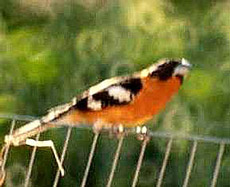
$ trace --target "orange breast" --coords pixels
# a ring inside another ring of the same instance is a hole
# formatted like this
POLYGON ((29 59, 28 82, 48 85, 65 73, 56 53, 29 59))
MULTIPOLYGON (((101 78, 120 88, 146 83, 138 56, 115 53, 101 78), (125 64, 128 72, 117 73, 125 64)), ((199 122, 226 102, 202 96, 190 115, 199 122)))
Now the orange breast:
POLYGON ((160 81, 156 79, 146 78, 142 80, 143 84, 143 88, 138 95, 136 95, 134 101, 126 105, 123 105, 108 107, 100 111, 94 111, 82 112, 78 111, 74 112, 72 117, 79 121, 84 123, 91 124, 95 123, 96 121, 100 121, 104 124, 113 125, 117 125, 121 124, 125 127, 131 127, 139 125, 143 125, 145 122, 149 120, 156 114, 165 107, 166 104, 174 94, 178 92, 181 84, 179 78, 174 77, 166 81, 160 81))

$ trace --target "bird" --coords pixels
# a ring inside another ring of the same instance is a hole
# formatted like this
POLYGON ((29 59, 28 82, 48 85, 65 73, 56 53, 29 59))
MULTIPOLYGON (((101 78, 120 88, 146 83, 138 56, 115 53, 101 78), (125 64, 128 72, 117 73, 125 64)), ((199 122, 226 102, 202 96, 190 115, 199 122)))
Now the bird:
MULTIPOLYGON (((31 122, 17 129, 11 134, 5 136, 5 144, 8 145, 18 146, 24 144, 32 146, 42 146, 53 147, 53 142, 46 142, 43 144, 29 138, 48 129, 60 126, 64 124, 70 126, 76 126, 80 124, 86 124, 91 125, 96 129, 117 127, 121 125, 126 128, 130 128, 144 125, 148 121, 165 108, 166 105, 179 90, 192 65, 185 58, 173 59, 164 58, 146 68, 127 76, 120 76, 107 79, 83 92, 83 93, 73 98, 70 102, 53 108, 48 111, 47 115, 31 122)), ((57 159, 58 164, 60 168, 63 171, 60 161, 57 159)))
POLYGON ((55 127, 59 124, 63 124, 72 126, 76 126, 80 124, 86 124, 93 125, 95 128, 112 127, 121 125, 128 128, 131 127, 141 126, 151 119, 162 110, 171 98, 174 95, 178 92, 183 82, 184 78, 188 73, 191 67, 191 65, 188 60, 183 58, 179 59, 162 59, 149 67, 140 71, 127 76, 114 77, 109 79, 107 79, 83 92, 83 93, 73 98, 71 102, 53 108, 48 111, 48 114, 40 119, 33 121, 14 131, 12 135, 5 136, 5 143, 12 144, 16 146, 22 144, 27 138, 32 136, 49 128, 55 127))

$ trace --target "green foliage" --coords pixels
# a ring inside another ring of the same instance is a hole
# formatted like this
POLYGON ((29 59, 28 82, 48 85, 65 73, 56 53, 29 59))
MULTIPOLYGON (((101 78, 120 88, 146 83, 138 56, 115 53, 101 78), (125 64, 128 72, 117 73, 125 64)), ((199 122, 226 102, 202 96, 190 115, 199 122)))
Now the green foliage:
MULTIPOLYGON (((218 1, 214 2, 209 0, 194 1, 166 0, 90 1, 72 0, 62 1, 27 1, 1 0, 0 8, 0 112, 32 115, 37 116, 42 115, 51 107, 68 101, 74 96, 90 86, 104 79, 109 77, 133 72, 151 64, 160 58, 170 57, 184 57, 194 64, 193 71, 184 84, 180 92, 161 114, 157 116, 149 123, 149 127, 154 130, 163 130, 185 134, 196 134, 229 137, 230 107, 229 87, 230 81, 230 58, 229 3, 225 1, 218 1)), ((70 146, 68 156, 66 161, 67 175, 61 182, 61 186, 75 186, 80 184, 80 179, 83 173, 87 155, 90 142, 90 135, 85 132, 74 132, 74 144, 70 146)), ((168 172, 164 186, 178 186, 182 183, 190 144, 184 141, 176 141, 168 172)), ((193 173, 191 186, 205 186, 209 185, 211 173, 216 156, 217 149, 204 146, 198 149, 199 153, 193 173)), ((146 160, 142 168, 145 176, 140 176, 140 186, 152 186, 157 177, 166 142, 157 141, 150 145, 146 152, 146 160)), ((112 160, 111 144, 115 146, 114 141, 101 142, 92 170, 94 174, 90 175, 89 186, 105 186, 107 174, 112 160)), ((121 164, 114 182, 114 186, 129 186, 133 174, 139 148, 130 137, 124 145, 124 154, 121 158, 121 164)), ((33 181, 41 186, 51 186, 49 179, 54 176, 56 165, 48 161, 53 160, 48 151, 39 155, 40 159, 34 164, 38 171, 45 171, 46 177, 39 172, 34 174, 33 181)), ((226 156, 223 161, 223 176, 219 182, 221 186, 228 186, 229 160, 226 156)), ((51 139, 56 139, 57 144, 61 147, 64 131, 54 130, 46 134, 51 139)), ((0 120, 1 140, 7 131, 5 120, 0 120)), ((17 160, 23 160, 26 153, 14 150, 17 160)), ((23 166, 17 164, 10 167, 12 171, 16 168, 21 171, 23 166)), ((16 184, 21 183, 15 175, 16 184)), ((229 151, 225 152, 229 157, 229 151)))

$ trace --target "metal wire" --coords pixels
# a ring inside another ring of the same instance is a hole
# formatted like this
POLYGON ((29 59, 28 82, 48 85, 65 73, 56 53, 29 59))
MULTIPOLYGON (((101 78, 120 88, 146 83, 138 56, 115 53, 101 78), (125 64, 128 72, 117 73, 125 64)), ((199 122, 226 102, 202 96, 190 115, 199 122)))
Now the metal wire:
POLYGON ((185 179, 183 185, 183 187, 187 187, 188 185, 189 180, 193 165, 194 161, 195 154, 197 149, 197 145, 198 143, 199 142, 195 141, 193 143, 192 151, 191 149, 190 157, 187 168, 186 173, 185 179))
MULTIPOLYGON (((28 170, 26 176, 25 183, 24 187, 28 187, 30 181, 30 177, 31 175, 32 169, 34 162, 37 149, 37 146, 34 146, 33 149, 30 160, 28 170)), ((37 133, 36 140, 37 141, 38 141, 40 136, 40 132, 38 135, 37 133)))
POLYGON ((145 151, 147 144, 149 141, 149 137, 145 137, 142 144, 140 154, 139 153, 139 158, 138 160, 136 169, 135 174, 133 180, 132 187, 135 187, 137 185, 139 173, 140 173, 140 170, 142 163, 145 151))
POLYGON ((162 132, 156 131, 158 132, 149 131, 149 135, 153 137, 164 138, 168 138, 170 137, 174 139, 182 139, 192 141, 206 142, 218 144, 224 143, 225 144, 230 144, 230 138, 221 138, 206 136, 190 135, 183 135, 179 133, 171 132, 162 132))
POLYGON ((168 160, 170 153, 172 145, 173 139, 172 137, 168 142, 166 149, 165 155, 161 169, 160 173, 157 183, 157 185, 155 186, 159 187, 161 186, 165 171, 168 160))
POLYGON ((114 175, 118 162, 119 156, 120 156, 121 148, 123 143, 124 137, 124 135, 122 135, 119 140, 117 148, 115 154, 111 170, 109 177, 108 182, 106 186, 109 187, 111 186, 114 175))
MULTIPOLYGON (((7 145, 4 145, 1 151, 0 156, 1 154, 0 160, 1 158, 0 163, 1 161, 0 166, 0 185, 1 187, 4 182, 6 174, 5 171, 5 167, 7 159, 10 146, 11 145, 5 144, 7 145)), ((15 123, 15 120, 12 120, 11 125, 11 126, 9 134, 11 135, 13 132, 15 125, 16 121, 15 123)))
POLYGON ((216 164, 214 172, 212 181, 211 186, 211 187, 215 187, 217 182, 218 177, 221 163, 222 158, 224 153, 225 145, 226 144, 222 143, 221 142, 219 150, 216 164))
MULTIPOLYGON (((190 177, 194 162, 195 155, 197 150, 198 143, 202 142, 206 142, 213 143, 220 145, 217 157, 217 159, 211 183, 211 187, 215 187, 217 183, 219 173, 222 159, 226 145, 230 145, 230 138, 221 138, 205 136, 196 136, 192 135, 188 136, 170 132, 157 132, 149 131, 148 133, 149 137, 153 137, 166 139, 170 138, 167 144, 165 154, 159 175, 156 186, 159 187, 162 185, 163 180, 174 138, 175 139, 182 139, 187 140, 193 142, 187 167, 185 177, 183 184, 183 187, 187 187, 189 182, 190 177)), ((123 135, 119 140, 116 151, 115 151, 110 173, 108 178, 107 187, 111 187, 115 172, 118 164, 122 146, 124 139, 123 135)), ((99 135, 97 132, 94 136, 92 143, 84 174, 81 185, 81 187, 85 187, 95 151, 99 135)), ((138 179, 140 172, 146 147, 149 140, 145 138, 142 143, 136 168, 134 176, 132 183, 132 187, 134 187, 137 185, 138 179)), ((9 134, 12 134, 14 128, 17 120, 24 121, 31 121, 38 118, 29 116, 13 115, 0 114, 0 118, 8 119, 12 119, 11 126, 9 134)), ((34 147, 31 156, 25 181, 25 187, 29 186, 34 161, 36 154, 37 147, 34 147)), ((69 127, 67 131, 65 139, 61 156, 61 164, 63 164, 65 157, 68 145, 69 140, 71 135, 71 127, 69 127)), ((1 168, 4 173, 5 164, 7 160, 9 149, 9 145, 6 145, 4 151, 2 163, 1 168)), ((58 168, 54 182, 52 187, 57 187, 60 176, 60 172, 58 168)), ((136 129, 127 129, 126 132, 128 134, 136 134, 136 129)), ((92 130, 92 128, 88 126, 81 125, 76 127, 79 128, 88 129, 92 130)), ((36 135, 36 140, 40 139, 39 138, 40 134, 36 135)), ((103 129, 102 132, 108 132, 108 129, 103 129)), ((56 125, 66 125, 64 124, 58 124, 56 125)))
MULTIPOLYGON (((6 145, 5 151, 2 163, 2 167, 1 165, 2 168, 0 169, 4 170, 7 159, 10 146, 8 145, 6 145)), ((17 121, 13 120, 12 119, 11 126, 9 134, 10 136, 13 132, 16 122, 17 121)))
MULTIPOLYGON (((206 142, 218 144, 224 143, 225 144, 230 144, 230 138, 212 137, 208 136, 194 135, 184 135, 180 133, 172 132, 163 132, 157 131, 155 132, 148 130, 148 134, 150 137, 165 138, 182 139, 191 141, 206 142)), ((8 114, 0 113, 0 118, 7 119, 11 119, 21 121, 31 121, 39 118, 37 117, 36 117, 25 115, 20 115, 8 114)), ((80 128, 87 129, 91 130, 91 126, 83 125, 77 125, 76 128, 80 128)), ((136 134, 136 129, 134 129, 130 128, 132 129, 127 129, 126 132, 132 134, 136 134)), ((68 126, 68 124, 66 124, 55 122, 56 123, 51 123, 54 124, 68 126)))
POLYGON ((87 179, 90 167, 92 162, 92 158, 93 158, 97 142, 99 136, 99 132, 96 132, 94 136, 93 142, 91 148, 88 160, 84 174, 81 185, 81 187, 84 187, 86 184, 87 179))
MULTIPOLYGON (((61 156, 61 164, 63 164, 67 149, 71 134, 72 130, 72 127, 69 127, 67 132, 63 148, 61 156)), ((58 167, 55 178, 53 185, 53 187, 55 187, 59 184, 58 183, 60 176, 60 171, 58 167)))
POLYGON ((12 114, 4 113, 0 113, 0 118, 5 119, 10 119, 18 121, 31 121, 37 119, 39 118, 37 118, 32 116, 26 115, 20 115, 12 114))

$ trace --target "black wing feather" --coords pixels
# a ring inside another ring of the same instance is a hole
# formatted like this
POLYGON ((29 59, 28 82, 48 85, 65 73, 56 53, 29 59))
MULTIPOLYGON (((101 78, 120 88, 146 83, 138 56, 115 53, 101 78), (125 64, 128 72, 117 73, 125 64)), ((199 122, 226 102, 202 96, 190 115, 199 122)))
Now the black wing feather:
MULTIPOLYGON (((133 96, 137 95, 142 88, 143 86, 140 78, 129 78, 127 79, 115 84, 113 84, 102 90, 92 95, 92 99, 90 99, 90 102, 96 101, 97 102, 101 102, 101 109, 105 108, 109 106, 114 106, 125 105, 131 102, 133 98, 133 96), (115 98, 109 94, 109 89, 112 87, 121 87, 129 92, 130 92, 130 100, 128 101, 120 101, 119 99, 115 98)), ((89 99, 90 95, 88 95, 83 98, 79 99, 75 105, 74 104, 73 108, 83 111, 93 111, 95 110, 91 107, 89 107, 89 99)))

